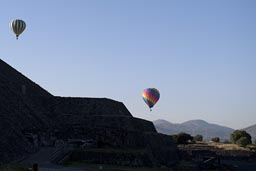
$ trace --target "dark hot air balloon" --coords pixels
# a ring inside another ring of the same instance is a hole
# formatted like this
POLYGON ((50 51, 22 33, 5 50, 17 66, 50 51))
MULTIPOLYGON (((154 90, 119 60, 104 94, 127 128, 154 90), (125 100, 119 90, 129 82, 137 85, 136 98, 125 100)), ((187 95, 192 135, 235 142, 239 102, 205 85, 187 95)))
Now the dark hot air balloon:
POLYGON ((16 36, 16 39, 18 39, 19 35, 24 31, 26 27, 26 23, 22 20, 18 19, 15 19, 11 21, 10 26, 11 30, 13 31, 16 36))
POLYGON ((151 112, 152 110, 151 108, 156 104, 160 97, 160 95, 159 91, 155 88, 148 88, 144 90, 142 94, 143 99, 148 106, 149 106, 151 112))

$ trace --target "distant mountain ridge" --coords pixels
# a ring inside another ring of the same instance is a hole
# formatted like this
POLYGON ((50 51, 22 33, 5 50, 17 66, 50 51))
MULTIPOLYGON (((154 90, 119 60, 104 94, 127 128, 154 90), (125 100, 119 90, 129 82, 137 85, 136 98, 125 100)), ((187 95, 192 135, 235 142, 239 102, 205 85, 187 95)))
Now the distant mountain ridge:
POLYGON ((159 133, 168 134, 168 135, 177 134, 181 132, 185 132, 190 134, 193 136, 198 134, 203 135, 204 140, 210 140, 214 137, 219 137, 222 141, 224 140, 228 140, 230 139, 230 135, 234 130, 234 129, 227 127, 215 124, 209 123, 203 120, 190 120, 179 124, 175 123, 172 123, 165 120, 160 119, 153 122, 156 129, 159 133))
POLYGON ((255 141, 256 139, 256 124, 254 125, 253 125, 243 129, 244 130, 249 133, 252 137, 252 140, 255 141))

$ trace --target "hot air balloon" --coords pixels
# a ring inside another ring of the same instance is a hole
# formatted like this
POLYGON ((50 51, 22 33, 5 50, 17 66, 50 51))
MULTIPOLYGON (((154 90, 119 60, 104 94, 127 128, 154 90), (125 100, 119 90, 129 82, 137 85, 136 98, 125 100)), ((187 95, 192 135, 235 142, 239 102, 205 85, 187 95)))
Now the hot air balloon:
POLYGON ((155 88, 148 88, 144 90, 142 94, 143 99, 148 106, 149 106, 151 112, 152 110, 151 108, 156 104, 160 97, 160 95, 159 91, 155 88))
POLYGON ((10 26, 11 29, 14 33, 16 35, 16 39, 18 39, 18 36, 24 31, 26 27, 26 23, 22 20, 18 19, 15 19, 11 21, 10 26))

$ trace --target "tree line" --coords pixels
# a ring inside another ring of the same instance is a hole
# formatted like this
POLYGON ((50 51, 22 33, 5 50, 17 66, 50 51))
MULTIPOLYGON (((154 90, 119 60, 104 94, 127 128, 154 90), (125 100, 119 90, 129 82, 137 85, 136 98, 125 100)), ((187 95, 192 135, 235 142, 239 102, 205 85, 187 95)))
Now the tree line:
MULTIPOLYGON (((248 145, 252 144, 252 139, 251 135, 244 130, 235 130, 230 136, 230 140, 226 140, 222 143, 231 143, 236 144, 241 147, 245 147, 248 145)), ((172 139, 178 144, 181 144, 194 143, 198 141, 203 141, 203 137, 202 135, 198 135, 192 136, 190 134, 183 132, 181 132, 181 133, 173 135, 171 135, 172 139)), ((220 142, 220 138, 218 137, 214 137, 210 140, 213 142, 220 142)), ((254 145, 256 145, 256 139, 254 142, 254 145)))

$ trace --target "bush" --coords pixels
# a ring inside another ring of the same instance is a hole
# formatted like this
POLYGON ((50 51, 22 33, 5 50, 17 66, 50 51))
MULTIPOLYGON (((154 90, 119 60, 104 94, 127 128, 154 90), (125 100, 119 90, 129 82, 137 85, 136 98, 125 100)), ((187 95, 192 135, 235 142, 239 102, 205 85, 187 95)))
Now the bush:
POLYGON ((249 144, 253 143, 251 142, 251 138, 250 133, 249 135, 246 131, 242 130, 236 130, 231 134, 230 138, 232 143, 237 144, 237 141, 241 139, 243 137, 247 138, 249 140, 246 140, 250 143, 249 144))
POLYGON ((236 144, 242 147, 245 147, 249 144, 251 144, 251 141, 246 137, 241 137, 240 139, 236 141, 236 144))
POLYGON ((194 135, 193 141, 203 141, 203 136, 201 135, 196 135, 195 137, 194 135))
POLYGON ((213 142, 220 142, 220 138, 219 137, 215 137, 211 139, 213 142))
POLYGON ((177 143, 180 144, 187 144, 188 142, 193 140, 193 137, 189 134, 182 132, 178 134, 177 137, 177 143))

